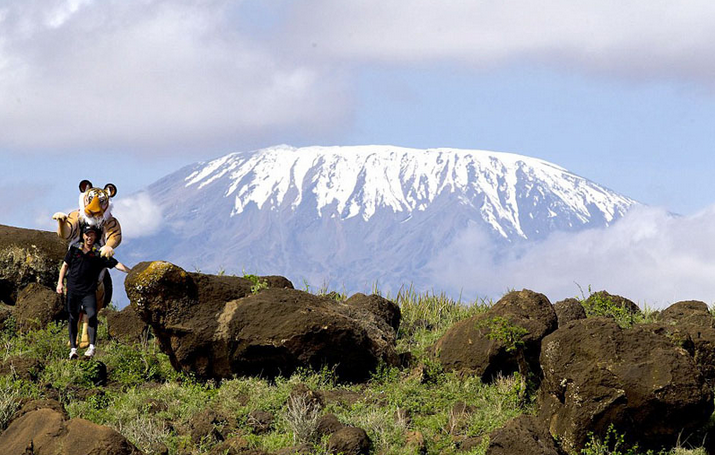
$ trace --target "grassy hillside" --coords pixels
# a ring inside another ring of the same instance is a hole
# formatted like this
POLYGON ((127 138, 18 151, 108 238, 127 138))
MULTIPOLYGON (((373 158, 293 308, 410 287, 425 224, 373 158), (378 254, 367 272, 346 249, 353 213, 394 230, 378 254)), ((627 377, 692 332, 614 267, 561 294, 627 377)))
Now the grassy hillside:
MULTIPOLYGON (((334 414, 341 423, 365 429, 373 442, 371 453, 392 454, 479 454, 484 453, 489 433, 517 415, 534 412, 533 397, 524 397, 520 377, 503 377, 491 384, 484 384, 477 378, 445 372, 429 357, 429 347, 455 322, 486 310, 492 302, 457 303, 443 295, 418 294, 409 290, 393 298, 401 307, 403 317, 398 336, 398 353, 412 353, 404 368, 380 368, 366 384, 338 384, 331 371, 301 371, 289 377, 271 381, 255 378, 236 378, 219 382, 199 382, 190 376, 176 372, 150 337, 137 346, 127 346, 108 339, 105 322, 100 318, 98 354, 93 360, 68 361, 66 325, 53 323, 45 329, 19 336, 10 323, 0 335, 0 360, 7 364, 12 359, 23 358, 27 368, 9 368, 0 372, 0 430, 4 429, 15 410, 27 399, 54 398, 61 402, 71 417, 80 417, 116 429, 146 453, 192 454, 217 453, 219 440, 239 436, 242 444, 272 452, 303 443, 311 444, 314 454, 327 453, 327 438, 316 436, 317 419, 328 413, 334 414), (202 433, 200 424, 208 415, 216 431, 202 433), (273 418, 267 426, 259 422, 257 411, 265 411, 273 418)), ((609 441, 594 441, 587 449, 586 455, 638 453, 617 448, 618 434, 609 441)), ((677 449, 669 453, 688 454, 706 453, 701 449, 677 449)))

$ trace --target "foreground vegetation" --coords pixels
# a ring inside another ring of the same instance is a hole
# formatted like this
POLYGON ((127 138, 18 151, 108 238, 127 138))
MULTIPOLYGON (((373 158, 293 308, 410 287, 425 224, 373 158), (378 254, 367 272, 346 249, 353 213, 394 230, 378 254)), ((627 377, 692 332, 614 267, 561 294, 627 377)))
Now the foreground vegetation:
MULTIPOLYGON (((57 398, 72 417, 80 417, 118 430, 145 453, 194 454, 210 453, 222 439, 240 436, 248 446, 272 452, 303 443, 309 443, 316 454, 327 453, 327 437, 319 438, 316 433, 318 418, 327 413, 333 413, 341 423, 366 429, 373 445, 371 453, 394 454, 450 454, 455 453, 482 454, 488 443, 487 435, 518 415, 534 412, 533 396, 524 398, 523 381, 517 376, 500 378, 492 384, 484 384, 475 377, 461 377, 443 370, 429 357, 429 348, 455 322, 487 310, 492 302, 481 301, 466 305, 449 299, 445 295, 419 294, 407 289, 393 298, 401 306, 403 319, 398 335, 398 352, 412 354, 408 365, 402 368, 380 367, 367 384, 339 384, 331 371, 300 371, 290 377, 272 381, 256 378, 236 378, 219 382, 200 382, 188 375, 176 372, 151 338, 136 346, 127 346, 108 339, 105 322, 101 318, 98 355, 93 360, 67 361, 66 326, 58 323, 25 335, 18 335, 11 324, 0 334, 1 362, 13 357, 38 360, 42 365, 24 377, 13 370, 0 375, 0 431, 7 426, 12 415, 25 399, 57 398), (215 433, 191 438, 196 418, 210 411, 219 416, 215 433), (257 430, 256 411, 265 411, 274 417, 267 429, 257 430), (308 397, 321 396, 323 408, 316 407, 308 397)), ((638 455, 637 449, 622 450, 618 444, 619 435, 613 434, 610 440, 593 440, 583 453, 587 455, 625 454, 638 455)), ((704 450, 679 448, 667 453, 699 455, 704 450)), ((608 312, 608 302, 596 302, 598 306, 592 313, 608 312)))

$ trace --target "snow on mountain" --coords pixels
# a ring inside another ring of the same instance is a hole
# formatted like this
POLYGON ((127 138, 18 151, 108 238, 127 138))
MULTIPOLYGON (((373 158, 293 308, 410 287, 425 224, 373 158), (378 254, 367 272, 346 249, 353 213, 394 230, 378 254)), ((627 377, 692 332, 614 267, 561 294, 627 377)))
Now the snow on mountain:
POLYGON ((338 288, 364 290, 376 282, 393 288, 409 282, 430 281, 429 261, 464 230, 482 230, 501 247, 544 239, 552 232, 608 226, 627 212, 636 202, 546 161, 508 153, 441 148, 424 150, 385 146, 317 147, 296 148, 283 145, 250 152, 233 153, 214 160, 190 165, 149 186, 146 192, 163 214, 165 228, 157 235, 127 242, 126 251, 138 260, 165 259, 192 270, 212 272, 222 268, 232 273, 282 274, 300 285, 303 278, 315 286, 325 283, 338 288))

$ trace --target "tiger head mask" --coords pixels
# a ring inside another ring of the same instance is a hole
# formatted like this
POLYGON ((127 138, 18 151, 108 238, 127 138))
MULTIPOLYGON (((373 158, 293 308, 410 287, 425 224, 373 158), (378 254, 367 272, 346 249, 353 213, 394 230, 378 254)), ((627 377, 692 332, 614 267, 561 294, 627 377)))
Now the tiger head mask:
POLYGON ((83 180, 79 185, 80 193, 79 201, 80 215, 89 225, 100 225, 106 220, 111 217, 111 203, 110 199, 116 195, 117 191, 116 186, 110 183, 103 188, 93 187, 91 182, 87 180, 83 180))

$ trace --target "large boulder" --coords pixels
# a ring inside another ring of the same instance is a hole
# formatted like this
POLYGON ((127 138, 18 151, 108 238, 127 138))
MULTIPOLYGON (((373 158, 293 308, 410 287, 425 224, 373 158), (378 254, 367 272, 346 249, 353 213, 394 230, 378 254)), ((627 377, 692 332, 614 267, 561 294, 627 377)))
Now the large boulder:
POLYGON ((653 328, 637 326, 629 330, 622 329, 610 318, 589 318, 569 323, 543 339, 540 359, 544 375, 538 395, 539 417, 560 442, 563 449, 570 454, 579 454, 587 441, 589 432, 603 439, 610 424, 630 442, 639 442, 643 448, 669 446, 675 443, 679 435, 686 435, 706 422, 713 411, 713 395, 690 354, 653 328))
POLYGON ((64 308, 61 297, 55 290, 38 283, 31 283, 19 292, 13 314, 21 331, 26 331, 43 328, 53 321, 63 320, 64 308))
POLYGON ((168 355, 176 369, 194 373, 203 378, 229 378, 235 375, 289 375, 299 367, 334 367, 339 378, 350 381, 365 380, 381 361, 394 366, 399 360, 395 350, 395 331, 391 325, 394 318, 385 302, 363 305, 358 302, 345 303, 295 290, 287 279, 280 277, 261 277, 268 287, 252 294, 253 281, 244 278, 189 273, 169 262, 139 263, 126 278, 125 287, 131 303, 144 321, 150 324, 162 350, 168 355), (379 309, 378 314, 371 311, 373 307, 379 309))
POLYGON ((54 233, 50 232, 18 228, 0 225, 0 301, 9 305, 14 305, 21 290, 31 283, 39 283, 53 290, 56 286, 59 275, 59 269, 67 250, 67 243, 54 233))
POLYGON ((519 354, 523 354, 530 372, 538 376, 541 372, 538 362, 542 338, 557 328, 557 318, 552 305, 546 296, 529 290, 509 292, 486 312, 459 322, 450 328, 435 346, 435 353, 439 361, 445 369, 472 373, 478 375, 485 381, 490 381, 499 374, 507 375, 519 370, 519 354))
POLYGON ((45 408, 29 412, 14 420, 10 425, 0 436, 0 445, 3 455, 24 455, 28 453, 51 455, 141 455, 140 451, 119 433, 105 426, 98 425, 80 418, 76 418, 66 421, 63 414, 53 409, 45 408))
POLYGON ((492 432, 489 436, 489 442, 485 454, 488 455, 562 455, 563 453, 548 430, 537 418, 529 415, 523 415, 511 420, 503 427, 492 432))

